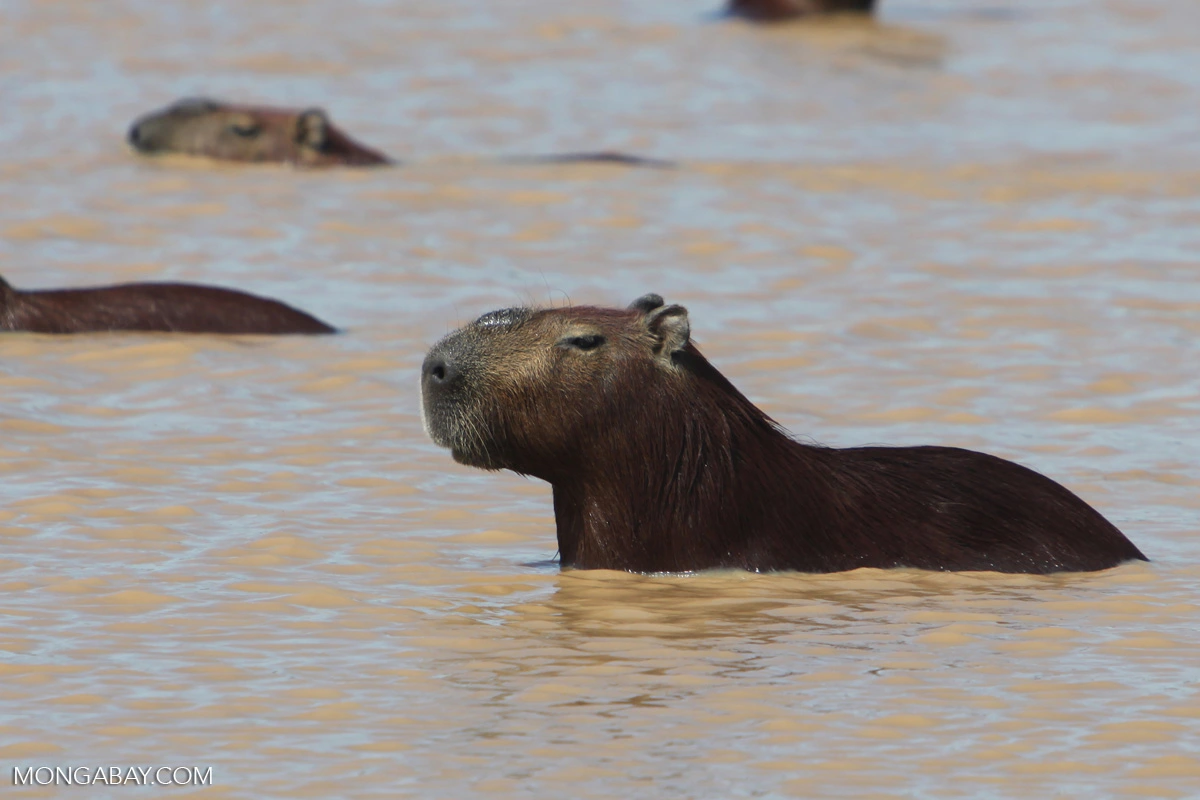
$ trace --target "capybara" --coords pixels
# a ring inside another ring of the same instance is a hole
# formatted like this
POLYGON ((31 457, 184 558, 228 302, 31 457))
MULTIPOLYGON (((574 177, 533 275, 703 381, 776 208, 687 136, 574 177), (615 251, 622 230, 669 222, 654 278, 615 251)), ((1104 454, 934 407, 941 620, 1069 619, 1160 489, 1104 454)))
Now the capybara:
POLYGON ((154 331, 188 333, 241 334, 330 334, 337 330, 306 313, 278 301, 224 288, 180 283, 134 283, 110 286, 73 289, 23 291, 13 288, 0 276, 0 330, 50 334, 69 334, 115 331, 154 331))
POLYGON ((204 98, 183 99, 166 108, 141 117, 130 128, 127 139, 138 152, 149 154, 171 153, 242 162, 285 163, 308 167, 341 166, 373 166, 391 163, 386 156, 355 141, 335 126, 320 108, 303 110, 231 105, 204 98))
POLYGON ((872 13, 877 0, 730 0, 727 9, 727 14, 759 22, 778 22, 812 15, 849 13, 868 14, 872 13))
POLYGON ((616 151, 595 151, 593 152, 580 152, 543 155, 511 157, 505 160, 510 163, 523 164, 576 164, 583 163, 664 169, 674 168, 678 164, 668 160, 639 156, 616 151))
POLYGON ((704 358, 691 339, 687 310, 647 294, 624 310, 594 307, 548 309, 514 308, 493 311, 445 337, 430 350, 422 366, 422 413, 427 434, 462 464, 535 476, 551 483, 562 566, 649 572, 675 572, 724 567, 758 571, 834 572, 863 567, 1044 573, 1099 570, 1145 556, 1114 526, 1068 489, 1032 470, 990 455, 951 447, 863 447, 840 449, 798 443, 744 396, 704 358))
MULTIPOLYGON (((386 156, 357 142, 332 124, 323 110, 316 108, 304 110, 226 104, 206 98, 183 99, 166 108, 138 118, 127 133, 130 144, 140 153, 192 155, 227 161, 290 164, 306 167, 344 166, 375 166, 395 163, 386 156)), ((661 168, 673 167, 672 162, 611 151, 596 151, 509 158, 510 163, 590 163, 661 168)))

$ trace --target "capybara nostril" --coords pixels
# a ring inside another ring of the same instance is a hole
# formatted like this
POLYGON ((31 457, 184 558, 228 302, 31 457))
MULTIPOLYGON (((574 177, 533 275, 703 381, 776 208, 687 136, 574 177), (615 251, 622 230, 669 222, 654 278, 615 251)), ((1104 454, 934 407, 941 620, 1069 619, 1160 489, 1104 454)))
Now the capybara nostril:
POLYGON ((424 375, 426 382, 436 385, 448 385, 458 373, 443 357, 436 357, 428 360, 424 366, 424 375))
POLYGON ((130 129, 127 137, 130 144, 136 146, 139 144, 140 134, 140 125, 134 124, 130 129))

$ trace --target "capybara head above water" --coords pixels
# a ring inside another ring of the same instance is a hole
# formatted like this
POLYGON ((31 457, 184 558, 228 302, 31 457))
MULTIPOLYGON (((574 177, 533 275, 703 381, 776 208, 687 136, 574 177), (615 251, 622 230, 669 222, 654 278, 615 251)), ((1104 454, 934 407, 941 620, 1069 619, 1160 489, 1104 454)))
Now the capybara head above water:
POLYGON ((422 411, 427 433, 463 464, 536 476, 552 483, 559 549, 563 566, 650 572, 729 567, 756 570, 841 571, 865 566, 1039 573, 1104 569, 1143 556, 1125 536, 1071 491, 1032 470, 986 454, 949 447, 875 447, 838 449, 800 444, 748 400, 704 358, 691 340, 687 310, 647 294, 625 309, 582 307, 551 309, 511 308, 491 312, 444 338, 430 350, 422 366, 422 411))
POLYGON ((728 14, 759 22, 777 22, 820 14, 840 14, 847 13, 870 14, 873 10, 877 0, 730 0, 726 10, 728 14))
POLYGON ((146 154, 178 154, 241 162, 284 163, 310 167, 331 166, 370 166, 390 163, 385 156, 356 142, 331 123, 324 111, 317 109, 297 110, 224 104, 210 99, 197 98, 181 100, 166 108, 140 118, 130 128, 128 140, 137 151, 146 154))
POLYGON ((135 283, 89 288, 21 291, 12 287, 0 276, 0 331, 51 334, 69 334, 126 331, 225 334, 336 334, 336 329, 308 314, 276 300, 220 287, 178 283, 135 283))

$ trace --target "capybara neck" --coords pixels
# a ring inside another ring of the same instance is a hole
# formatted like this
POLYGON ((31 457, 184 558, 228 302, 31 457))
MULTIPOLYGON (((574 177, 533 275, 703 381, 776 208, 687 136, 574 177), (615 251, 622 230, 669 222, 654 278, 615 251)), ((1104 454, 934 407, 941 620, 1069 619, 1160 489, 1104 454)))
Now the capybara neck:
POLYGON ((336 329, 308 314, 278 301, 220 287, 175 283, 136 283, 90 288, 21 291, 14 289, 0 277, 0 331, 52 334, 70 334, 123 331, 228 334, 335 334, 336 329))
POLYGON ((877 0, 730 0, 727 10, 727 14, 759 22, 778 22, 821 14, 871 14, 877 0))
POLYGON ((1107 520, 1064 487, 1025 467, 982 453, 947 447, 877 447, 838 449, 801 444, 790 437, 718 372, 691 342, 687 311, 648 294, 624 310, 593 307, 495 310, 446 337, 431 349, 422 366, 422 412, 428 434, 463 464, 536 476, 552 483, 559 550, 563 566, 673 572, 722 567, 829 572, 865 567, 1041 573, 1103 569, 1144 555, 1107 520))
POLYGON ((234 105, 203 98, 184 99, 166 108, 141 117, 130 128, 128 140, 137 151, 144 154, 178 154, 241 162, 278 163, 309 167, 344 166, 374 166, 391 163, 383 154, 357 142, 333 124, 320 108, 294 109, 234 105))
MULTIPOLYGON (((791 471, 794 480, 816 480, 812 462, 795 458, 795 444, 690 345, 673 356, 679 373, 670 380, 657 380, 645 370, 630 370, 630 386, 642 387, 608 407, 604 420, 580 446, 575 459, 547 463, 529 472, 552 482, 560 555, 564 565, 617 567, 642 572, 683 571, 713 566, 744 566, 729 561, 728 534, 758 523, 751 519, 759 503, 779 502, 786 498, 771 496, 773 481, 758 482, 754 464, 744 462, 743 455, 752 453, 764 464, 791 471), (751 510, 729 500, 735 497, 754 498, 751 510), (643 457, 631 457, 633 447, 643 457)), ((818 448, 810 448, 813 462, 819 461, 818 448)), ((812 553, 812 563, 820 562, 820 553, 812 553)), ((753 568, 771 568, 758 562, 753 568)))

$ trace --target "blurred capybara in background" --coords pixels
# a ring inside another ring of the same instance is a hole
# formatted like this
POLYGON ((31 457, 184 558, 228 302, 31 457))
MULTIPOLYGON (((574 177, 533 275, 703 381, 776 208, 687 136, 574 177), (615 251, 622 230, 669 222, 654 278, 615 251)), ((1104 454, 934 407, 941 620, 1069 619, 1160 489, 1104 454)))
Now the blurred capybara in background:
MULTIPOLYGON (((191 155, 229 161, 260 163, 284 163, 307 167, 346 166, 377 166, 395 163, 385 155, 358 143, 332 124, 321 109, 301 110, 224 104, 210 99, 197 98, 181 100, 166 108, 139 118, 131 127, 128 134, 129 143, 140 153, 191 155)), ((558 164, 587 163, 642 167, 669 168, 673 162, 612 151, 594 151, 515 157, 501 160, 518 164, 558 164)))
POLYGON ((427 355, 422 366, 422 412, 427 433, 460 463, 536 476, 552 484, 559 550, 563 566, 650 572, 721 568, 834 572, 862 567, 1043 573, 1099 570, 1145 556, 1116 528, 1066 488, 1032 470, 993 456, 951 447, 866 447, 839 449, 798 443, 744 396, 704 358, 691 340, 687 310, 647 294, 625 310, 591 307, 548 309, 513 308, 490 312, 438 342, 427 355))
POLYGON ((751 20, 765 22, 775 22, 813 15, 849 13, 868 14, 873 12, 877 0, 730 0, 727 10, 728 15, 741 17, 751 20))
POLYGON ((128 140, 137 151, 146 154, 178 154, 241 162, 284 163, 310 167, 339 166, 373 166, 391 163, 386 156, 355 141, 335 126, 321 109, 313 108, 305 110, 229 105, 208 98, 183 99, 164 109, 139 118, 129 130, 128 140))
POLYGON ((135 283, 93 288, 21 291, 13 288, 0 277, 0 331, 63 334, 115 331, 147 331, 223 334, 332 334, 337 330, 308 314, 278 301, 224 288, 178 283, 135 283))

